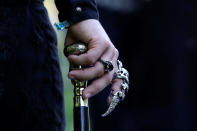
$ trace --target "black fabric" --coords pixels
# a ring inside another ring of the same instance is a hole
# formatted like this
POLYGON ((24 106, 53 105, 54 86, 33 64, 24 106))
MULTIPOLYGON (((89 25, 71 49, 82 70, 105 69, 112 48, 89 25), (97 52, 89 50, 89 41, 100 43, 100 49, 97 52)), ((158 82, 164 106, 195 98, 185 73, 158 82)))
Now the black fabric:
POLYGON ((41 0, 24 0, 19 2, 18 0, 1 0, 0 11, 0 131, 63 131, 65 128, 65 121, 63 91, 63 84, 59 65, 56 35, 49 21, 47 12, 41 0))
POLYGON ((90 19, 99 19, 99 14, 97 9, 97 5, 95 0, 55 0, 56 5, 58 10, 59 10, 59 20, 62 21, 66 20, 72 23, 75 23, 83 20, 90 19), (82 9, 81 13, 78 13, 76 10, 77 7, 80 7, 82 9))

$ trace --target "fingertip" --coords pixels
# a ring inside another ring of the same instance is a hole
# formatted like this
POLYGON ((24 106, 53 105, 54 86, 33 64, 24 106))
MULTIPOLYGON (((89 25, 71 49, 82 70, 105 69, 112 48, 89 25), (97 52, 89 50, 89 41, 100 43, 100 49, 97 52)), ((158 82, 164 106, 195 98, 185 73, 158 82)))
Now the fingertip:
POLYGON ((72 80, 76 79, 75 78, 72 73, 69 72, 68 74, 68 78, 72 80))
POLYGON ((87 92, 88 93, 83 92, 83 97, 82 95, 83 99, 87 99, 92 97, 91 93, 87 92))
POLYGON ((67 58, 68 61, 72 63, 73 63, 76 58, 76 56, 74 55, 69 55, 67 58))

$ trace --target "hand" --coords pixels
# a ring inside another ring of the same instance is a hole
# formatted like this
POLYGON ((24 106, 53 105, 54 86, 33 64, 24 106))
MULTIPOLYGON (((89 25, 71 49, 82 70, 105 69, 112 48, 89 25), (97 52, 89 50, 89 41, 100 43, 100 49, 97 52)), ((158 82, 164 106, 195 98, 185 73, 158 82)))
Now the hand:
POLYGON ((95 79, 83 92, 83 97, 84 99, 89 98, 95 95, 105 88, 107 85, 112 82, 112 85, 112 90, 115 92, 120 90, 120 87, 122 80, 118 79, 114 80, 113 83, 112 81, 114 72, 117 71, 117 60, 119 55, 118 51, 114 46, 110 40, 108 36, 99 22, 99 21, 92 19, 90 19, 71 25, 68 30, 66 39, 65 44, 69 44, 79 42, 87 43, 88 45, 88 52, 84 54, 77 56, 79 55, 70 55, 68 58, 69 62, 70 62, 76 65, 94 65, 89 68, 82 70, 74 70, 70 72, 69 71, 68 77, 71 79, 86 80, 90 80, 95 79), (100 59, 110 61, 112 61, 114 68, 111 72, 106 73, 105 74, 103 65, 98 60, 100 59))

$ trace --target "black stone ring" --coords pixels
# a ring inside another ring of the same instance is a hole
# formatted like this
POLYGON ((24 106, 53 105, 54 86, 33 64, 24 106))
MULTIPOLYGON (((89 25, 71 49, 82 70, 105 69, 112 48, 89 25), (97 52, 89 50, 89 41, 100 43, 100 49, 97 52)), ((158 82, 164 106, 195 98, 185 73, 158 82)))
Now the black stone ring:
POLYGON ((103 64, 105 74, 106 73, 111 71, 115 68, 114 67, 111 61, 98 60, 103 64))

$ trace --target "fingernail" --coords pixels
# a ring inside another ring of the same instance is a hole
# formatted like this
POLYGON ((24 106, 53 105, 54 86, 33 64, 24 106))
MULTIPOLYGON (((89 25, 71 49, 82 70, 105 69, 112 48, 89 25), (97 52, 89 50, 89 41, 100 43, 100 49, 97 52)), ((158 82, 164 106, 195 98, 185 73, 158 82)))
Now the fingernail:
POLYGON ((89 93, 85 94, 86 99, 87 98, 90 98, 92 96, 90 95, 92 94, 89 93))
POLYGON ((75 80, 75 77, 74 76, 70 76, 69 74, 68 78, 71 80, 75 80))

